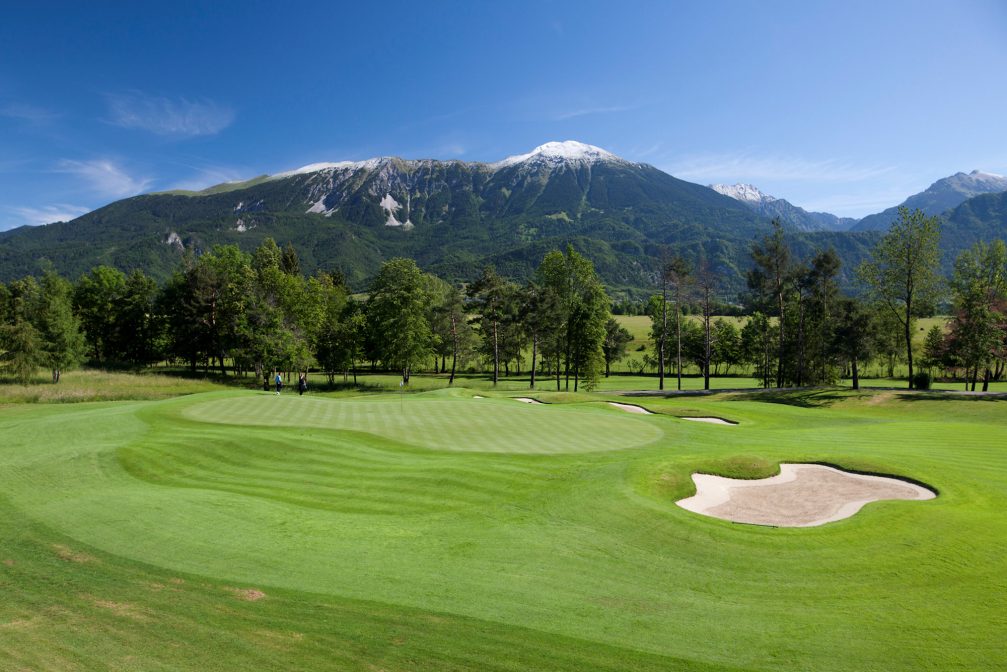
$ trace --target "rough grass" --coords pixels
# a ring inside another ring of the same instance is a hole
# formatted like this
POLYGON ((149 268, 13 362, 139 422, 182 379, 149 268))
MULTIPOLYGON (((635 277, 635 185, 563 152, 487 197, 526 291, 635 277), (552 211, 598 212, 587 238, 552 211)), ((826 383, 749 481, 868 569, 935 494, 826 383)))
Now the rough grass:
POLYGON ((657 416, 636 416, 606 406, 603 396, 541 394, 551 404, 533 407, 504 398, 473 399, 471 390, 314 399, 231 391, 158 401, 9 407, 0 417, 0 592, 0 666, 12 669, 685 670, 995 670, 1007 667, 1004 555, 1007 550, 1007 446, 1006 400, 829 391, 711 398, 634 399, 657 416), (774 474, 780 461, 821 461, 854 470, 902 475, 927 483, 941 494, 935 501, 873 503, 850 519, 810 529, 776 529, 732 524, 686 512, 673 503, 692 491, 690 474, 697 470, 749 478, 774 474), (675 415, 713 415, 740 422, 731 428, 680 421, 675 415), (616 434, 619 450, 576 452, 579 443, 600 442, 608 431, 616 434), (528 435, 564 450, 529 454, 528 435))
POLYGON ((36 376, 31 385, 20 385, 7 380, 0 380, 0 404, 25 403, 73 403, 97 401, 134 400, 153 400, 208 391, 223 388, 219 384, 206 380, 185 378, 154 373, 126 373, 86 369, 63 373, 59 384, 51 384, 51 377, 36 376))

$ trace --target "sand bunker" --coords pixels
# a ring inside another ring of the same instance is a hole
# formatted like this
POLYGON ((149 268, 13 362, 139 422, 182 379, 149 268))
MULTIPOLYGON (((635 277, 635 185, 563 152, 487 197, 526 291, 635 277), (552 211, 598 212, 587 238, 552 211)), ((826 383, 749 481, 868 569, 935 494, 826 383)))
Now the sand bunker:
POLYGON ((681 507, 694 512, 734 522, 786 527, 810 527, 850 517, 869 502, 888 499, 917 500, 932 499, 937 495, 927 488, 898 479, 849 473, 828 466, 809 464, 780 464, 780 475, 760 480, 741 480, 703 474, 693 474, 697 495, 676 502, 681 507))
POLYGON ((680 416, 680 419, 691 421, 722 425, 733 426, 739 423, 726 420, 722 418, 714 417, 704 417, 680 416))
POLYGON ((521 402, 531 404, 541 404, 544 403, 539 400, 527 397, 515 397, 514 399, 521 402))
POLYGON ((483 399, 484 397, 479 395, 475 395, 474 394, 473 399, 483 399))
POLYGON ((641 414, 651 415, 653 413, 642 407, 634 405, 614 402, 607 402, 612 406, 627 412, 641 414))

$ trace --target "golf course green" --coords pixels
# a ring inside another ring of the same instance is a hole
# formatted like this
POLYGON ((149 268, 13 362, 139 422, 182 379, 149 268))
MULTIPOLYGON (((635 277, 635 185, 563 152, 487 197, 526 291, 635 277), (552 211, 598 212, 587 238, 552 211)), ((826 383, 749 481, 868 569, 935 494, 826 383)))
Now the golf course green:
POLYGON ((520 403, 519 393, 446 389, 418 393, 321 396, 226 390, 149 401, 0 405, 0 670, 973 670, 1007 669, 1007 398, 829 390, 686 398, 631 398, 654 415, 628 413, 605 403, 616 396, 534 393, 544 404, 520 403), (693 494, 692 472, 757 479, 775 474, 781 462, 823 462, 854 471, 899 476, 925 484, 939 494, 934 500, 873 502, 851 518, 811 528, 776 528, 731 523, 680 509, 674 502, 693 494), (677 416, 714 416, 737 422, 733 427, 683 421, 677 416))

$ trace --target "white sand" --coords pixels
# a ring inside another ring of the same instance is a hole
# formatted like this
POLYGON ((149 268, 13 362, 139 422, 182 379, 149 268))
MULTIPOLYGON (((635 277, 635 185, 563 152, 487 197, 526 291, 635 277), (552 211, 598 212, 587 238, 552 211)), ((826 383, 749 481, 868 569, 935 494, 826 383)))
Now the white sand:
POLYGON ((653 413, 642 407, 634 405, 614 402, 607 402, 612 406, 627 412, 641 414, 651 415, 653 413))
POLYGON ((680 416, 680 419, 684 420, 714 424, 721 425, 734 426, 738 424, 738 423, 725 420, 721 418, 713 417, 692 417, 680 416))
POLYGON ((515 397, 514 399, 521 402, 531 404, 541 404, 544 403, 539 400, 527 397, 515 397))
POLYGON ((930 489, 898 479, 849 473, 820 464, 780 464, 781 473, 774 477, 758 480, 741 480, 703 474, 692 474, 698 492, 695 496, 678 501, 678 505, 690 511, 735 522, 788 527, 810 527, 850 517, 868 503, 885 499, 926 500, 937 496, 930 489))
POLYGON ((478 395, 473 395, 473 399, 481 399, 485 398, 485 397, 478 395))

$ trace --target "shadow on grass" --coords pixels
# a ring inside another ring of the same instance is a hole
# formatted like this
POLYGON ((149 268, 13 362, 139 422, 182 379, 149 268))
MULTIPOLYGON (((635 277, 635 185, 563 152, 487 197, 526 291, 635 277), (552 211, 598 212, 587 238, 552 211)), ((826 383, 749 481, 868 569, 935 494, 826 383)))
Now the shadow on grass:
POLYGON ((862 392, 858 392, 847 389, 825 388, 818 388, 814 389, 778 390, 768 390, 748 393, 747 397, 754 401, 787 405, 805 408, 817 408, 828 407, 835 403, 867 395, 862 392))
POLYGON ((1007 402, 1007 392, 972 392, 932 390, 913 392, 907 391, 897 394, 896 398, 900 401, 910 402, 931 401, 964 401, 1007 402))

